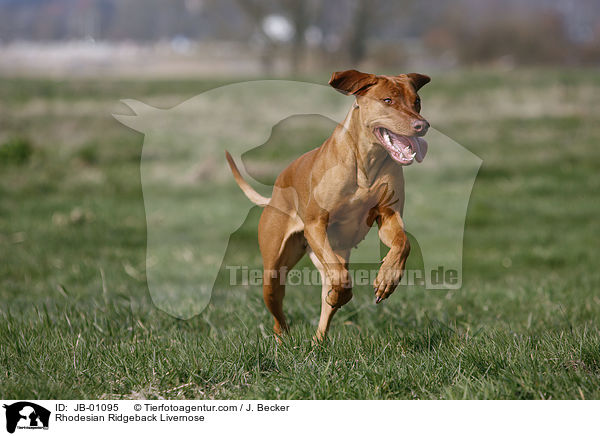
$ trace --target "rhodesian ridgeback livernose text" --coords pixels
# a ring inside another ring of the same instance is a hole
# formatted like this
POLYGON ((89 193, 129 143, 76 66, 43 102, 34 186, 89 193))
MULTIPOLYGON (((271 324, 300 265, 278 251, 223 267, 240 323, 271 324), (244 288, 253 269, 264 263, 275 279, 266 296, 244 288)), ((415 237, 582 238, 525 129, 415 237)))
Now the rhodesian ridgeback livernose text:
POLYGON ((289 165, 277 178, 271 199, 257 193, 242 177, 228 152, 226 156, 236 181, 250 200, 264 208, 259 224, 258 236, 263 262, 263 298, 275 320, 274 331, 279 336, 288 329, 283 310, 285 290, 285 274, 307 253, 322 276, 322 309, 315 340, 325 339, 332 318, 336 311, 352 298, 352 284, 348 268, 351 249, 363 240, 374 223, 378 224, 380 240, 391 249, 383 260, 374 283, 375 302, 379 303, 391 295, 401 279, 410 247, 403 225, 404 185, 402 166, 422 161, 427 153, 427 143, 423 138, 430 125, 420 114, 421 104, 417 91, 431 80, 428 76, 414 73, 391 76, 382 76, 350 70, 334 73, 329 82, 332 87, 345 94, 356 97, 344 121, 321 146, 301 156, 289 165))

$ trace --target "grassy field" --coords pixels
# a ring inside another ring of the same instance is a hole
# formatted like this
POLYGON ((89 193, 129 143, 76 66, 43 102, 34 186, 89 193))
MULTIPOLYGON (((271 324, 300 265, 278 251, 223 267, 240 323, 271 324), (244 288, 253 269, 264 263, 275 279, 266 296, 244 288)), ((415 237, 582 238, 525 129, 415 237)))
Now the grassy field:
MULTIPOLYGON (((165 81, 1 79, 0 86, 0 398, 124 398, 449 399, 600 399, 600 298, 598 194, 600 190, 600 75, 595 71, 575 71, 478 71, 439 75, 422 91, 423 111, 433 126, 477 154, 483 161, 469 205, 465 234, 463 288, 455 291, 427 291, 417 288, 399 289, 383 305, 374 306, 371 289, 356 289, 353 300, 335 316, 329 343, 312 348, 310 340, 318 318, 320 288, 291 288, 285 302, 293 333, 278 346, 269 332, 272 324, 258 287, 231 289, 219 286, 207 310, 190 320, 178 320, 153 306, 145 276, 146 225, 139 166, 143 136, 119 124, 109 114, 125 110, 117 101, 133 97, 155 106, 170 107, 221 83, 207 80, 165 81)), ((260 210, 255 207, 232 238, 226 258, 255 267, 261 266, 255 231, 260 210)), ((225 205, 241 194, 227 178, 215 188, 214 207, 225 205)), ((310 144, 328 133, 327 126, 310 129, 291 126, 294 140, 310 144)), ((326 83, 326 75, 311 80, 326 83)), ((295 142, 280 145, 294 150, 295 142)))

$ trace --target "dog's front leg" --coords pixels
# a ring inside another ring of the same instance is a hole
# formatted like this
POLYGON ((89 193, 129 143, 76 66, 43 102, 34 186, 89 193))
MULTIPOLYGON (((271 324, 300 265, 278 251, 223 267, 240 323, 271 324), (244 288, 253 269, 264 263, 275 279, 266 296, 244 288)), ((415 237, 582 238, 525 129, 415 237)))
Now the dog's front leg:
POLYGON ((323 214, 322 216, 305 224, 304 233, 308 243, 315 255, 322 265, 329 280, 331 287, 325 299, 328 305, 338 309, 352 299, 352 282, 347 267, 347 260, 333 251, 327 236, 327 215, 323 214))
POLYGON ((380 214, 377 220, 379 227, 379 236, 382 242, 391 249, 383 260, 379 271, 374 283, 374 289, 377 303, 387 298, 393 293, 400 281, 404 272, 405 264, 410 251, 410 245, 404 229, 404 225, 399 212, 389 210, 380 214))

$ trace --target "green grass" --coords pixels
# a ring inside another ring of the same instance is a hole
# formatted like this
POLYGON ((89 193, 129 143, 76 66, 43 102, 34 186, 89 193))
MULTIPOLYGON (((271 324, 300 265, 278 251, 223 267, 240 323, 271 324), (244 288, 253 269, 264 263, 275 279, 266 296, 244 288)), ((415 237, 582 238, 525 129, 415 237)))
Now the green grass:
MULTIPOLYGON (((388 301, 375 307, 370 289, 355 289, 354 299, 335 316, 329 343, 314 348, 310 342, 319 314, 319 288, 290 287, 284 304, 293 332, 278 346, 270 334, 272 322, 257 287, 228 288, 220 281, 207 310, 190 320, 178 320, 154 307, 145 280, 146 225, 139 166, 143 137, 110 118, 121 98, 137 98, 166 108, 223 82, 211 81, 62 81, 11 78, 0 83, 0 144, 31 143, 27 152, 0 155, 0 398, 287 398, 291 399, 488 398, 559 399, 600 398, 600 273, 597 268, 600 240, 597 197, 600 187, 600 95, 597 71, 515 71, 508 73, 474 71, 437 77, 422 91, 423 111, 432 125, 484 159, 471 197, 465 230, 463 288, 456 291, 426 291, 418 288, 398 289, 388 301)), ((254 207, 231 241, 225 260, 260 267, 255 227, 261 210, 254 207)), ((292 150, 327 135, 327 122, 308 130, 302 123, 274 133, 275 142, 292 150)), ((260 160, 284 161, 289 155, 267 146, 245 156, 251 173, 267 183, 273 176, 260 160)), ((220 207, 241 194, 226 177, 223 185, 202 187, 220 193, 213 206, 220 207)), ((419 262, 417 249, 411 262, 419 262)))

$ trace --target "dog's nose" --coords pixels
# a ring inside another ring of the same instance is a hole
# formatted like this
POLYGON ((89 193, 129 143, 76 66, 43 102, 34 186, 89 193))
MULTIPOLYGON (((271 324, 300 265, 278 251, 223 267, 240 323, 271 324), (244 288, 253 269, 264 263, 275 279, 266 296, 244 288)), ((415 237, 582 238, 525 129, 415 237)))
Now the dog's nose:
POLYGON ((412 122, 412 126, 415 131, 416 132, 420 134, 425 134, 427 131, 430 125, 429 124, 426 120, 415 120, 412 122))

